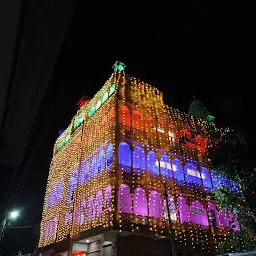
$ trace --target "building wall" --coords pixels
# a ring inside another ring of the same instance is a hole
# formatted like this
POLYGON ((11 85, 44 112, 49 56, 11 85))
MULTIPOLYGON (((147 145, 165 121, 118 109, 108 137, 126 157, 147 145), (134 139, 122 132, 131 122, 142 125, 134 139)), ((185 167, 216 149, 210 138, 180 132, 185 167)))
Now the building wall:
MULTIPOLYGON (((208 199, 211 190, 218 187, 223 178, 219 177, 207 167, 207 148, 210 142, 206 134, 218 128, 208 123, 172 109, 164 104, 162 93, 149 85, 134 78, 130 78, 121 72, 116 72, 106 83, 89 104, 84 106, 79 110, 69 126, 57 140, 54 147, 54 153, 50 169, 44 205, 40 243, 41 247, 54 242, 63 240, 69 233, 73 239, 79 240, 88 231, 94 230, 98 227, 126 231, 155 236, 168 236, 169 226, 164 190, 165 182, 169 205, 176 244, 189 244, 193 249, 199 245, 204 249, 216 246, 216 242, 223 238, 230 226, 228 214, 216 208, 214 201, 208 199)), ((97 255, 97 242, 89 253, 97 255)), ((110 248, 105 247, 107 255, 110 248)))

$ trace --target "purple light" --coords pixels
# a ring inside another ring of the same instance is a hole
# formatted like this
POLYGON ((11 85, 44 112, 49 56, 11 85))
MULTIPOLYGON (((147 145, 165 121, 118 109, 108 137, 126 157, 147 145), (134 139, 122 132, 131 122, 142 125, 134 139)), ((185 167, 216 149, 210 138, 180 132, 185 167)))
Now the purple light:
POLYGON ((62 129, 63 130, 58 131, 58 135, 60 136, 66 131, 62 129))

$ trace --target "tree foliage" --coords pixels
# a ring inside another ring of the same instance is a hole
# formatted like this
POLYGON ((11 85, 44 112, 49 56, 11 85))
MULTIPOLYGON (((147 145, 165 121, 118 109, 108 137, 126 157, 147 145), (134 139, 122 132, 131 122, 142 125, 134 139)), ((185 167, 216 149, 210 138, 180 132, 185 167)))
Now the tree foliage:
POLYGON ((250 137, 239 132, 229 131, 230 132, 223 133, 216 143, 209 149, 209 159, 211 159, 211 168, 215 170, 220 175, 225 176, 228 180, 232 180, 238 187, 238 191, 234 192, 232 184, 223 184, 223 186, 215 192, 215 196, 220 208, 226 208, 227 210, 236 214, 242 227, 241 231, 234 233, 232 229, 227 240, 220 244, 219 247, 220 251, 224 251, 231 246, 234 251, 241 251, 241 242, 242 240, 246 249, 256 249, 256 244, 255 240, 256 234, 256 166, 256 148, 254 142, 248 138, 250 137))

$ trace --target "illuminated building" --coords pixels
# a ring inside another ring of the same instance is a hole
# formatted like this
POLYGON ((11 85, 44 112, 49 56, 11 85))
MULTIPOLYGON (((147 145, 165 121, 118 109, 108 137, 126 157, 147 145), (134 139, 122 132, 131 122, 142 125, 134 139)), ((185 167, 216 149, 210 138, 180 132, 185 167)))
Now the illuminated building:
MULTIPOLYGON (((124 74, 124 65, 116 63, 113 74, 91 101, 85 100, 76 114, 67 129, 63 131, 56 141, 48 179, 41 225, 40 248, 51 248, 71 239, 73 246, 68 244, 74 255, 91 254, 102 251, 103 255, 136 255, 135 250, 140 255, 148 255, 160 245, 158 255, 169 255, 169 224, 166 205, 168 204, 175 244, 176 253, 190 252, 197 253, 216 250, 218 241, 224 240, 230 226, 230 215, 223 209, 218 209, 211 196, 211 191, 219 186, 223 179, 207 166, 207 149, 210 142, 207 133, 217 129, 214 124, 171 108, 164 104, 162 93, 146 83, 124 74), (164 182, 168 196, 164 196, 164 182), (85 245, 83 250, 74 248, 85 245), (148 249, 149 253, 144 254, 148 249)), ((235 228, 239 229, 238 222, 235 228)))

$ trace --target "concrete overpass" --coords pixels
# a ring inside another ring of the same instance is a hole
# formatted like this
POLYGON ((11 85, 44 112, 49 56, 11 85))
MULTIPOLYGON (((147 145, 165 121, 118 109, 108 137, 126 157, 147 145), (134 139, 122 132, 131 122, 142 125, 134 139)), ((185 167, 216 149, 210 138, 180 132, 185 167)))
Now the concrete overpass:
POLYGON ((3 166, 15 167, 25 152, 25 145, 36 119, 44 94, 47 90, 48 84, 62 44, 72 17, 77 1, 78 0, 4 0, 0 2, 0 29, 1 33, 0 48, 0 150, 0 167, 3 166))

